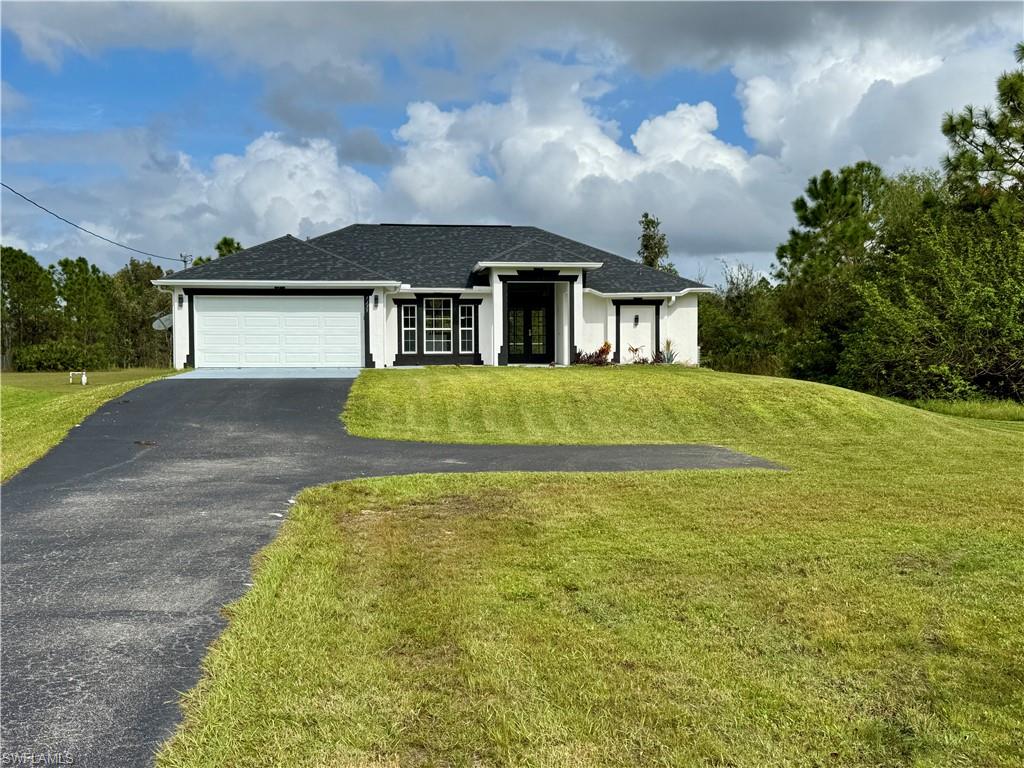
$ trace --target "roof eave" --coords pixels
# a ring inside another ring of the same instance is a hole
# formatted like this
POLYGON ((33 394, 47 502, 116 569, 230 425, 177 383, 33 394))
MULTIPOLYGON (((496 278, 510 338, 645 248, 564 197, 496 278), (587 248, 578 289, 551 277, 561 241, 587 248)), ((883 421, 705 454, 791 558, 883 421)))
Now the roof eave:
POLYGON ((400 288, 402 284, 400 281, 330 280, 274 280, 230 279, 176 279, 173 276, 152 281, 152 285, 189 288, 273 288, 277 287, 288 288, 400 288))
POLYGON ((603 292, 589 287, 584 288, 584 292, 607 298, 655 298, 664 297, 681 296, 693 293, 709 293, 714 292, 713 288, 705 286, 691 287, 675 291, 649 291, 603 292))
POLYGON ((506 268, 513 269, 536 268, 561 269, 574 268, 594 270, 602 267, 604 263, 600 262, 556 261, 482 261, 476 263, 472 271, 476 272, 491 268, 506 268))
POLYGON ((404 293, 441 293, 464 294, 488 294, 492 293, 492 288, 488 286, 445 287, 413 286, 409 284, 403 284, 401 290, 404 293))

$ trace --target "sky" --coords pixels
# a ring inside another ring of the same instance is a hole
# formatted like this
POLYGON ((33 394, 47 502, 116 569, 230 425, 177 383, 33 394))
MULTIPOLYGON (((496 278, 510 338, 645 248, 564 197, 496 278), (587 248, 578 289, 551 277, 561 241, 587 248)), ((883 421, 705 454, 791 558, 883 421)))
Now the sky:
MULTIPOLYGON (((661 219, 674 262, 683 275, 717 284, 726 265, 746 263, 766 272, 793 222, 791 203, 813 175, 867 158, 889 172, 937 167, 947 147, 938 127, 944 112, 992 102, 996 76, 1013 66, 1013 44, 1024 38, 1023 3, 242 3, 6 3, 2 4, 2 119, 0 169, 4 182, 75 222, 113 239, 151 253, 207 255, 224 234, 250 246, 282 235, 313 236, 357 222, 509 223, 535 225, 626 256, 636 256, 639 214, 647 210, 661 219)), ((131 255, 53 219, 4 190, 0 203, 2 243, 27 250, 43 263, 80 255, 113 272, 131 255)))

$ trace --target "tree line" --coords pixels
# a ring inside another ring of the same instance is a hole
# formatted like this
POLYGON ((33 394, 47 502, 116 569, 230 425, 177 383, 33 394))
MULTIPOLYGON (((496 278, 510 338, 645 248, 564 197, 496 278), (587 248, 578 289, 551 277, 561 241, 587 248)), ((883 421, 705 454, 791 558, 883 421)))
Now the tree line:
MULTIPOLYGON (((55 370, 99 370, 116 367, 171 367, 170 331, 154 330, 153 322, 171 311, 170 295, 153 286, 152 281, 170 274, 151 261, 140 261, 134 258, 111 276, 82 257, 61 259, 53 266, 45 268, 31 255, 20 249, 4 246, 0 255, 0 331, 5 366, 22 371, 55 370)), ((224 237, 215 246, 216 257, 195 259, 200 263, 241 250, 241 246, 234 238, 224 237)))
MULTIPOLYGON (((941 128, 951 147, 940 171, 908 172, 889 176, 867 161, 815 176, 792 205, 797 224, 778 248, 771 280, 745 265, 727 269, 725 284, 701 301, 699 332, 703 363, 721 370, 799 377, 874 393, 907 398, 1024 397, 1024 66, 1000 76, 994 109, 969 108, 944 116, 941 128)), ((1024 42, 1015 49, 1017 64, 1024 64, 1024 42)))

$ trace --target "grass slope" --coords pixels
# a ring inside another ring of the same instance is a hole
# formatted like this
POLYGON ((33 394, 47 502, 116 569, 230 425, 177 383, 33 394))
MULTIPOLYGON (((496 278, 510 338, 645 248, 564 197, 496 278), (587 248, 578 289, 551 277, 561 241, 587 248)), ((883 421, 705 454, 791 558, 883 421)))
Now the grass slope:
POLYGON ((1010 400, 963 400, 955 401, 932 399, 911 401, 910 405, 948 415, 974 418, 1024 422, 1024 404, 1010 400))
POLYGON ((0 481, 6 480, 42 456, 65 437, 69 430, 104 403, 142 384, 169 374, 165 369, 127 369, 115 371, 88 373, 89 383, 85 388, 79 384, 69 384, 67 374, 57 372, 35 373, 4 373, 0 381, 0 481))
POLYGON ((276 541, 258 557, 254 588, 229 610, 230 625, 209 654, 201 684, 186 697, 184 726, 157 759, 160 766, 288 764, 301 754, 303 765, 916 765, 1020 765, 1024 751, 1018 735, 1024 727, 1024 494, 1020 482, 1024 434, 1017 426, 952 418, 847 391, 799 382, 696 371, 628 368, 613 370, 413 371, 364 374, 356 383, 345 418, 354 431, 384 436, 544 442, 610 438, 656 442, 707 440, 785 462, 791 472, 746 471, 407 477, 362 481, 304 491, 276 541))
MULTIPOLYGON (((723 444, 777 458, 820 452, 821 441, 843 440, 844 433, 894 435, 902 424, 938 429, 944 435, 957 428, 951 419, 849 390, 796 380, 720 373, 707 370, 665 366, 545 369, 440 367, 397 371, 364 371, 354 383, 342 418, 350 432, 363 437, 469 443, 663 443, 696 442, 723 444)), ((979 425, 970 420, 962 425, 971 435, 979 425)), ((993 428, 1017 429, 1022 425, 1000 423, 993 428)))

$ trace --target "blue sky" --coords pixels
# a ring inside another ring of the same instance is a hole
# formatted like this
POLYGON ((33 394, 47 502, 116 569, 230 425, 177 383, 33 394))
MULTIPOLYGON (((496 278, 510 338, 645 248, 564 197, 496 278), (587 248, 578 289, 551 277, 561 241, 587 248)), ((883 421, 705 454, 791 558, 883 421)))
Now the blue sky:
MULTIPOLYGON (((2 64, 4 81, 23 94, 31 94, 31 109, 19 110, 4 120, 3 136, 48 132, 80 132, 145 127, 161 134, 168 142, 206 163, 216 154, 234 151, 265 131, 274 130, 275 122, 258 107, 264 83, 257 72, 228 73, 182 49, 155 51, 138 48, 118 48, 93 55, 71 52, 58 71, 25 56, 17 36, 5 29, 2 34, 2 64)), ((74 164, 67 167, 64 179, 73 181, 77 170, 74 164)))
POLYGON ((613 118, 620 122, 625 132, 621 143, 625 146, 628 141, 628 134, 644 120, 665 113, 681 102, 694 103, 708 101, 715 105, 718 113, 719 128, 713 133, 724 141, 754 151, 754 143, 744 130, 741 105, 734 95, 738 82, 726 67, 710 72, 685 68, 674 68, 654 76, 647 76, 629 73, 614 82, 615 89, 597 102, 613 118))
MULTIPOLYGON (((45 132, 81 132, 144 126, 203 165, 209 163, 215 155, 233 152, 267 131, 288 130, 288 126, 267 111, 263 98, 267 83, 259 70, 226 71, 183 48, 155 51, 140 48, 115 48, 94 56, 71 51, 58 71, 26 56, 17 36, 5 29, 2 34, 3 79, 21 94, 37 94, 30 110, 18 111, 4 121, 4 136, 45 132)), ((719 127, 715 134, 725 141, 753 151, 754 143, 744 130, 741 106, 735 95, 737 80, 726 68, 708 72, 678 66, 652 75, 624 70, 610 80, 608 93, 592 102, 597 111, 623 128, 618 142, 628 149, 630 133, 644 120, 666 112, 680 102, 710 101, 718 109, 719 127)), ((404 120, 405 103, 398 93, 413 94, 416 81, 394 56, 380 57, 383 89, 393 94, 390 98, 336 105, 332 110, 344 124, 372 130, 386 145, 398 147, 392 130, 404 120)), ((37 167, 51 180, 74 182, 97 174, 94 163, 55 158, 55 163, 37 167)), ((429 69, 459 73, 464 70, 451 46, 437 43, 418 62, 429 69)), ((481 77, 481 96, 499 100, 507 96, 481 77)), ((438 101, 444 109, 468 107, 474 102, 463 98, 438 101)), ((361 171, 380 177, 383 168, 356 162, 361 171)))
MULTIPOLYGON (((628 255, 634 250, 636 219, 647 208, 662 217, 676 262, 685 273, 719 278, 724 264, 745 261, 763 269, 791 223, 789 203, 813 172, 867 158, 892 171, 936 165, 945 147, 936 127, 943 110, 991 100, 995 75, 1012 64, 1011 49, 1024 21, 1018 4, 766 4, 557 5, 125 4, 106 8, 72 4, 5 4, 2 36, 4 180, 68 216, 148 251, 204 253, 224 233, 250 244, 284 233, 315 234, 360 220, 530 222, 628 255)), ((112 270, 127 256, 58 226, 4 193, 3 242, 27 248, 45 262, 67 255, 85 255, 112 270)))

